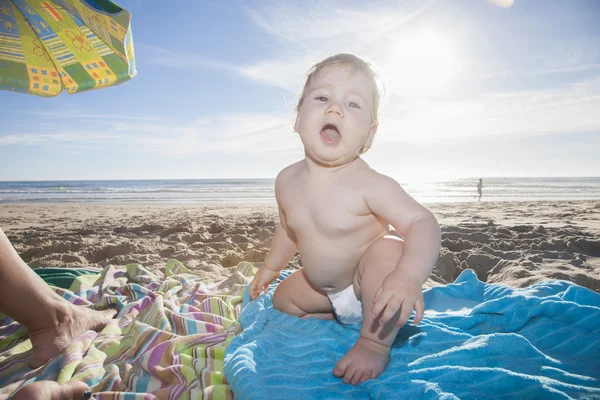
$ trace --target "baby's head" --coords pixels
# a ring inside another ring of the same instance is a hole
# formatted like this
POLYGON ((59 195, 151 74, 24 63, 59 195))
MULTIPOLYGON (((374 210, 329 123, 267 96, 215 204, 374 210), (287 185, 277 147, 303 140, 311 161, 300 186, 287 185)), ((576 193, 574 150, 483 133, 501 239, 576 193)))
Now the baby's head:
MULTIPOLYGON (((371 111, 372 122, 376 124, 378 121, 378 115, 381 95, 380 90, 380 78, 374 67, 369 63, 358 57, 352 54, 344 53, 340 53, 329 57, 314 65, 308 72, 304 86, 296 108, 298 116, 302 104, 313 80, 326 68, 333 67, 345 67, 351 69, 351 73, 362 73, 367 78, 373 89, 373 107, 371 111)), ((366 147, 361 150, 360 154, 367 151, 370 147, 366 147)))

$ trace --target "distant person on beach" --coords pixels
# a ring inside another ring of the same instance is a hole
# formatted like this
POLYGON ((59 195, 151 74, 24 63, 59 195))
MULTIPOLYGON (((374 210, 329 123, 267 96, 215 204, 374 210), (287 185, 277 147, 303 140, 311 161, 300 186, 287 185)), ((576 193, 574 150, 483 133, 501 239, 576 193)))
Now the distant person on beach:
MULTIPOLYGON (((116 312, 115 310, 96 311, 82 306, 76 306, 58 295, 21 259, 2 230, 0 230, 0 312, 19 322, 27 331, 33 347, 30 362, 32 368, 40 367, 54 357, 62 353, 72 341, 88 330, 100 330, 112 319, 116 312)), ((87 391, 86 398, 90 398, 89 386, 82 382, 77 381, 61 384, 50 381, 42 381, 29 384, 15 394, 12 398, 16 400, 23 399, 61 399, 66 398, 81 399, 87 391)))
POLYGON ((480 201, 482 196, 482 189, 483 185, 482 180, 480 177, 477 187, 477 192, 478 190, 479 197, 478 201, 480 201))
POLYGON ((414 325, 421 321, 424 311, 422 285, 430 275, 440 251, 440 228, 433 214, 404 191, 396 181, 372 169, 360 156, 370 148, 378 126, 379 93, 376 74, 372 66, 354 55, 338 54, 316 64, 309 72, 298 105, 294 129, 299 135, 305 149, 305 159, 287 167, 278 174, 275 186, 280 218, 270 251, 250 286, 251 298, 256 299, 274 281, 298 249, 304 266, 280 283, 272 298, 275 309, 304 318, 336 319, 343 324, 362 324, 359 338, 352 348, 335 366, 333 374, 354 385, 379 376, 388 364, 390 349, 397 333, 415 310, 414 325), (389 224, 404 238, 390 234, 389 224))

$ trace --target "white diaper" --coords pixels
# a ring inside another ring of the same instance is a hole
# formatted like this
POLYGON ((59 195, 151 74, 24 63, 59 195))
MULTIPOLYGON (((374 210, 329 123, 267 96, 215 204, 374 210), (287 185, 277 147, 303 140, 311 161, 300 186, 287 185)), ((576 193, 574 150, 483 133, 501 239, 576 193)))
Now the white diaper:
POLYGON ((328 293, 328 296, 331 302, 338 321, 344 324, 357 324, 362 322, 362 304, 357 298, 354 292, 353 285, 351 285, 347 288, 337 293, 328 293))

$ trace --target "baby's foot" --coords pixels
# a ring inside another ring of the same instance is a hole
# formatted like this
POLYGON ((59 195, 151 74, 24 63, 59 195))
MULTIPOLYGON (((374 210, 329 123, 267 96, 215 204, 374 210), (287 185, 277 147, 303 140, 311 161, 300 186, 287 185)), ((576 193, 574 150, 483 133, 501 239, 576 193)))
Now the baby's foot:
POLYGON ((69 382, 62 384, 52 381, 38 381, 30 384, 17 392, 12 398, 14 400, 61 399, 81 399, 86 391, 90 390, 89 386, 84 383, 79 381, 73 382, 69 382))
POLYGON ((390 348, 378 343, 362 337, 360 337, 352 348, 342 359, 338 361, 332 373, 337 377, 343 377, 345 383, 350 383, 354 385, 367 380, 376 378, 383 372, 389 361, 390 348))
POLYGON ((36 368, 46 363, 54 357, 60 354, 77 338, 88 330, 100 331, 114 316, 117 310, 110 310, 98 311, 80 306, 76 306, 69 303, 65 310, 58 316, 58 325, 45 329, 28 332, 33 348, 33 352, 29 363, 32 368, 36 368))

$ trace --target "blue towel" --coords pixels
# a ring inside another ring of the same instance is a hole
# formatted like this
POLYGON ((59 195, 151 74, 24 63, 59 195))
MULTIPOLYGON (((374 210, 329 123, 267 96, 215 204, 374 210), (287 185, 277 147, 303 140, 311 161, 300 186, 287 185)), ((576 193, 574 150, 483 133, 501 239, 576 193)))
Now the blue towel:
MULTIPOLYGON (((453 284, 426 289, 424 295, 426 310, 423 321, 416 327, 410 323, 401 329, 392 347, 390 364, 380 377, 355 386, 346 383, 331 374, 335 364, 353 346, 359 335, 359 325, 345 326, 337 322, 293 317, 275 310, 272 305, 273 290, 279 281, 271 286, 269 293, 251 302, 246 289, 244 308, 239 319, 244 331, 231 342, 226 351, 224 371, 237 399, 392 399, 399 398, 432 399, 529 398, 558 399, 573 398, 600 399, 600 294, 566 281, 550 280, 520 290, 499 284, 489 284, 479 281, 472 270, 465 270, 453 284)), ((291 272, 283 271, 280 280, 291 272)))

